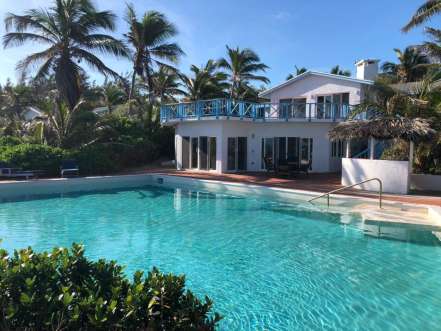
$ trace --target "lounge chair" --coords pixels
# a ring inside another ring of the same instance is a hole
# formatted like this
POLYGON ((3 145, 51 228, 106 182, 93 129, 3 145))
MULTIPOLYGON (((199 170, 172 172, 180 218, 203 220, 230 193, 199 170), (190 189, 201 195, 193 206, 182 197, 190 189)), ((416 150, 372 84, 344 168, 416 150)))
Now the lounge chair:
POLYGON ((0 177, 7 178, 25 178, 27 181, 29 178, 33 178, 38 176, 38 173, 35 171, 25 171, 20 168, 14 167, 3 162, 0 162, 0 177))
POLYGON ((70 176, 78 176, 79 174, 79 168, 75 160, 63 160, 60 167, 61 177, 70 176))
POLYGON ((307 175, 309 174, 309 172, 311 165, 311 160, 307 161, 301 161, 299 167, 298 171, 299 173, 303 173, 307 175))
POLYGON ((263 158, 264 162, 265 168, 267 172, 275 171, 274 162, 273 164, 273 159, 270 157, 265 157, 263 158))

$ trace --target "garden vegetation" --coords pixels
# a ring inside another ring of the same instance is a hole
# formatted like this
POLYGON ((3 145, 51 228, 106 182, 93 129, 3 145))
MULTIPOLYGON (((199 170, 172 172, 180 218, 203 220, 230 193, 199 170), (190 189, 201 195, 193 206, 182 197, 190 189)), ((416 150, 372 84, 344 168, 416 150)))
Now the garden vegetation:
POLYGON ((202 302, 189 290, 185 289, 185 277, 161 273, 155 268, 145 275, 140 271, 135 272, 131 281, 123 274, 123 268, 113 261, 98 260, 92 261, 86 258, 83 246, 74 244, 71 249, 55 248, 50 252, 36 252, 29 248, 16 251, 10 256, 5 250, 0 250, 0 330, 168 330, 196 330, 205 331, 214 330, 221 318, 219 314, 212 311, 212 302, 207 296, 202 302))

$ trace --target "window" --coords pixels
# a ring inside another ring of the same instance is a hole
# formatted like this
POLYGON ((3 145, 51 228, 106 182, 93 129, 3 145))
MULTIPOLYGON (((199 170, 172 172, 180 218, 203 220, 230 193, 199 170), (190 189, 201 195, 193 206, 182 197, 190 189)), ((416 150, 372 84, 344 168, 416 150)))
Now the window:
POLYGON ((337 141, 332 141, 331 146, 331 157, 342 158, 345 154, 345 150, 344 152, 345 146, 345 142, 342 140, 335 140, 337 141))
POLYGON ((306 98, 295 98, 293 99, 280 99, 279 104, 279 118, 287 119, 290 118, 305 118, 306 116, 306 98))
POLYGON ((327 118, 327 119, 332 118, 341 118, 346 116, 349 108, 349 93, 336 93, 338 94, 326 95, 321 95, 317 96, 316 118, 320 119, 327 118))

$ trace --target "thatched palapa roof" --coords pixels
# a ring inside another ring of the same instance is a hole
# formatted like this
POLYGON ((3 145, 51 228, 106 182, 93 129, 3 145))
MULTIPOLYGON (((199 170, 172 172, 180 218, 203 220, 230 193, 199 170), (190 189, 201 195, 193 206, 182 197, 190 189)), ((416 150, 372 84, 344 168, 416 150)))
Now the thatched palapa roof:
POLYGON ((430 127, 430 123, 426 120, 421 118, 389 117, 391 118, 377 118, 369 120, 351 120, 340 123, 329 132, 329 136, 331 140, 337 140, 365 138, 373 137, 373 138, 381 140, 394 139, 399 138, 408 141, 418 142, 432 139, 437 132, 430 127))

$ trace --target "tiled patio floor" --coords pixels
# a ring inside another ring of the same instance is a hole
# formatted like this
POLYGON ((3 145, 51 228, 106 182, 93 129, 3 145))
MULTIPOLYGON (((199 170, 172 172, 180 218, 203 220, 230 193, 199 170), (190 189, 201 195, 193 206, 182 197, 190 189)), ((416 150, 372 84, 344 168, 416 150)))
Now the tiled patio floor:
MULTIPOLYGON (((180 171, 169 169, 150 169, 139 172, 154 172, 177 176, 211 180, 251 184, 302 190, 315 191, 321 193, 327 192, 341 187, 340 180, 340 174, 335 173, 325 174, 318 174, 300 175, 296 178, 279 178, 263 173, 246 173, 224 174, 220 175, 213 173, 190 171, 180 171)), ((423 191, 408 195, 384 194, 384 200, 398 201, 406 203, 411 203, 432 205, 441 206, 441 195, 437 196, 427 194, 423 191)), ((341 194, 352 195, 364 197, 376 198, 378 194, 374 192, 370 192, 353 189, 348 189, 338 193, 341 194)))

